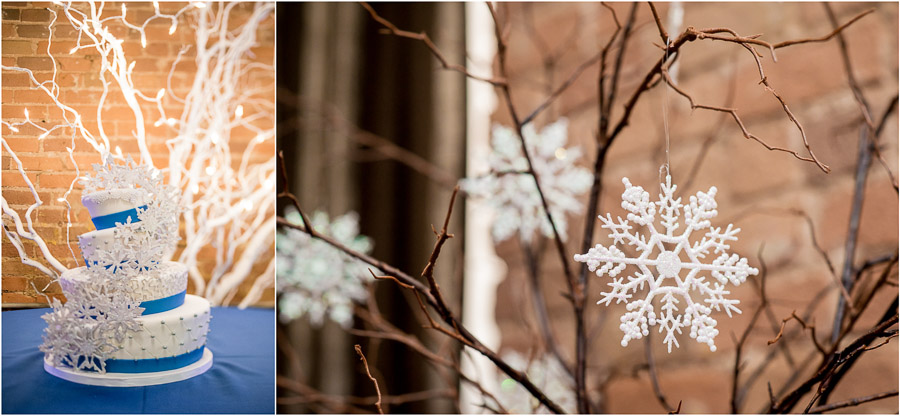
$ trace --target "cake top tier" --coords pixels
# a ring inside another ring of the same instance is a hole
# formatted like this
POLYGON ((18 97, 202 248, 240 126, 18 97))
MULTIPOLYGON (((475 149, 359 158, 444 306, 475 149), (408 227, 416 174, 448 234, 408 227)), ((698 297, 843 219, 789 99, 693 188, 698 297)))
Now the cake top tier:
POLYGON ((103 216, 134 209, 146 205, 147 201, 147 192, 142 189, 113 189, 94 192, 87 194, 82 197, 82 203, 88 210, 92 218, 103 216))
POLYGON ((79 243, 85 263, 89 268, 111 270, 116 273, 137 274, 156 267, 171 254, 178 240, 178 195, 174 187, 164 184, 160 172, 148 165, 138 165, 129 158, 122 162, 109 157, 101 164, 94 164, 94 175, 87 175, 81 179, 85 187, 82 202, 89 211, 96 230, 79 236, 79 243))

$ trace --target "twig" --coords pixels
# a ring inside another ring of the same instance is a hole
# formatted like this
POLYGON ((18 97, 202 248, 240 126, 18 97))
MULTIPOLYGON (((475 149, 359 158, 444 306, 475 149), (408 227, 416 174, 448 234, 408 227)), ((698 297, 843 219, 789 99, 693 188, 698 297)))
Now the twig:
POLYGON ((563 357, 555 337, 554 337, 547 312, 547 308, 543 292, 539 278, 539 273, 538 256, 534 253, 530 247, 522 243, 522 248, 528 264, 527 268, 532 298, 532 302, 537 319, 540 332, 547 350, 556 358, 570 376, 574 378, 574 371, 571 366, 563 357))
POLYGON ((759 280, 760 280, 759 292, 760 302, 739 340, 735 341, 736 348, 732 379, 732 383, 731 398, 730 402, 731 406, 731 413, 735 414, 739 413, 739 409, 742 398, 738 394, 738 387, 740 370, 742 366, 741 361, 741 357, 744 346, 750 334, 763 310, 768 306, 768 300, 765 289, 766 285, 767 267, 761 255, 766 244, 762 243, 757 253, 757 261, 760 266, 759 280))
MULTIPOLYGON (((712 146, 718 139, 726 123, 728 115, 727 113, 722 113, 711 131, 702 144, 700 152, 690 165, 691 169, 684 182, 683 189, 692 189, 691 186, 696 177, 705 158, 712 146)), ((729 108, 733 107, 736 96, 737 84, 737 73, 736 62, 731 66, 733 67, 729 87, 723 107, 729 108)))
POLYGON ((864 403, 896 396, 898 395, 898 390, 895 390, 884 392, 878 394, 850 399, 845 401, 824 405, 817 406, 810 409, 809 413, 820 413, 858 405, 864 403))
POLYGON ((657 400, 666 410, 670 414, 677 413, 676 409, 669 405, 663 392, 659 384, 659 381, 656 373, 655 362, 652 350, 651 337, 649 335, 645 337, 644 347, 645 351, 645 356, 647 360, 648 372, 654 393, 657 400))
MULTIPOLYGON (((861 213, 869 167, 871 163, 871 155, 870 150, 872 146, 867 137, 870 132, 865 126, 860 126, 860 132, 857 165, 854 190, 845 248, 845 256, 841 280, 842 287, 846 290, 852 286, 853 266, 857 243, 861 213)), ((851 304, 848 299, 838 298, 831 338, 832 343, 836 342, 841 331, 846 307, 851 304)))
POLYGON ((680 414, 682 405, 682 400, 679 400, 679 402, 675 410, 671 411, 669 411, 669 414, 680 414))
POLYGON ((823 362, 816 374, 787 394, 785 398, 777 402, 769 408, 769 413, 782 413, 789 412, 804 395, 816 384, 830 376, 838 366, 842 365, 850 359, 864 352, 867 345, 876 339, 886 336, 885 331, 889 328, 897 323, 898 315, 894 311, 894 315, 879 324, 863 335, 858 338, 838 353, 833 355, 827 360, 823 362))
POLYGON ((817 350, 822 354, 823 358, 828 356, 825 350, 819 342, 815 334, 815 326, 811 324, 807 324, 803 319, 796 315, 796 311, 792 311, 791 316, 783 319, 782 322, 781 328, 775 338, 766 342, 770 345, 774 344, 782 337, 785 324, 792 319, 797 321, 801 325, 803 329, 809 329, 811 334, 811 338, 817 350))
MULTIPOLYGON (((824 405, 837 385, 855 363, 859 356, 858 355, 848 359, 846 363, 835 371, 835 372, 823 381, 817 393, 819 394, 819 404, 824 405)), ((897 296, 885 312, 879 322, 883 321, 889 318, 891 314, 895 314, 897 310, 898 299, 897 296)), ((832 345, 832 350, 835 350, 843 335, 832 345)), ((893 335, 886 338, 887 342, 897 334, 895 330, 893 335)), ((867 351, 878 347, 866 347, 863 351, 867 351)), ((849 326, 844 333, 849 333, 849 326)), ((879 286, 876 286, 873 291, 877 290, 879 286)), ((814 403, 811 400, 810 406, 814 403)))
POLYGON ((897 179, 890 167, 888 163, 883 156, 877 141, 890 115, 892 115, 897 106, 900 96, 896 95, 891 99, 882 116, 880 121, 877 126, 874 135, 869 138, 873 141, 873 149, 881 164, 887 173, 895 192, 900 192, 897 179))
MULTIPOLYGON (((387 395, 383 396, 382 403, 386 405, 394 405, 439 398, 447 398, 451 399, 456 397, 456 389, 434 389, 395 395, 387 395)), ((317 397, 308 393, 307 394, 293 397, 281 397, 277 398, 278 404, 309 404, 309 403, 322 400, 321 396, 317 397)), ((335 402, 343 402, 362 405, 371 403, 373 400, 377 400, 377 396, 362 397, 350 396, 345 396, 341 397, 335 396, 330 396, 335 402)), ((284 384, 279 387, 286 387, 284 384)))
POLYGON ((368 366, 366 358, 361 349, 360 344, 355 344, 354 348, 356 352, 359 356, 365 368, 368 377, 372 382, 375 387, 377 396, 377 400, 375 403, 375 405, 378 410, 379 414, 385 414, 381 406, 382 402, 382 398, 379 386, 377 380, 372 376, 368 366))
POLYGON ((845 29, 863 17, 875 11, 873 9, 869 9, 857 15, 842 25, 836 28, 829 34, 820 37, 786 41, 774 44, 773 47, 777 49, 789 46, 810 43, 825 42, 842 33, 844 29, 845 29))
POLYGON ((524 125, 530 123, 557 98, 573 84, 585 70, 597 63, 601 59, 601 54, 598 53, 577 67, 567 79, 558 87, 530 113, 520 122, 524 125))
POLYGON ((441 64, 443 68, 461 73, 468 77, 476 80, 483 81, 495 86, 503 86, 507 84, 505 79, 490 79, 478 76, 471 73, 463 66, 456 64, 452 64, 447 60, 425 32, 417 33, 402 30, 389 21, 378 15, 372 7, 367 2, 360 3, 375 21, 384 26, 389 34, 399 37, 422 41, 432 54, 441 64))
POLYGON ((618 83, 620 76, 628 41, 632 32, 637 13, 638 3, 633 3, 629 15, 628 19, 622 29, 622 34, 620 42, 620 47, 614 64, 614 68, 610 83, 608 94, 605 101, 606 108, 602 111, 607 117, 611 115, 613 106, 618 90, 618 83))

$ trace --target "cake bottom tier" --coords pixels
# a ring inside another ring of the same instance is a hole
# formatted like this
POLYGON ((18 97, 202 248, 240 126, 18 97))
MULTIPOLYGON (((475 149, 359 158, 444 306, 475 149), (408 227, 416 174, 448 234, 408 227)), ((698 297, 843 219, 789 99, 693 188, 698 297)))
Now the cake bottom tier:
POLYGON ((112 386, 134 386, 160 384, 183 380, 204 373, 212 364, 212 354, 205 346, 209 330, 210 314, 210 303, 204 298, 186 294, 183 305, 164 312, 137 317, 138 330, 128 331, 123 342, 118 342, 112 334, 108 334, 108 342, 118 348, 105 362, 105 373, 75 370, 69 367, 56 367, 45 359, 45 368, 49 373, 68 380, 85 384, 112 386))
POLYGON ((212 352, 204 347, 200 359, 186 366, 170 370, 139 373, 120 373, 110 372, 104 373, 77 371, 67 367, 55 367, 48 360, 44 360, 44 369, 52 375, 72 382, 89 385, 113 387, 134 387, 164 384, 182 381, 203 374, 212 366, 213 358, 212 352))
POLYGON ((159 313, 140 316, 137 320, 140 330, 129 332, 122 343, 118 343, 112 340, 119 348, 110 358, 117 360, 133 361, 171 359, 194 353, 206 344, 210 318, 210 303, 202 297, 187 294, 182 305, 174 309, 159 313))

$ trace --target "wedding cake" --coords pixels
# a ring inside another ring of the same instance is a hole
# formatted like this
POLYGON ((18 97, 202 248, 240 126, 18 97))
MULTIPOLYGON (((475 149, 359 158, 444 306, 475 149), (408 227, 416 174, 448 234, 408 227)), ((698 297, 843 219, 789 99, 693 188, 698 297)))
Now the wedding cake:
POLYGON ((142 386, 180 381, 203 373, 212 366, 212 353, 206 347, 210 318, 210 303, 201 297, 186 294, 188 267, 177 262, 163 261, 178 240, 177 195, 173 187, 162 184, 158 170, 145 166, 137 166, 131 161, 121 165, 109 159, 102 165, 95 165, 96 176, 82 178, 85 185, 82 202, 89 212, 96 230, 78 236, 79 245, 85 266, 67 270, 58 280, 68 302, 63 304, 54 299, 52 303, 54 310, 43 317, 48 324, 41 349, 45 353, 44 368, 53 375, 78 383, 109 386, 142 386))

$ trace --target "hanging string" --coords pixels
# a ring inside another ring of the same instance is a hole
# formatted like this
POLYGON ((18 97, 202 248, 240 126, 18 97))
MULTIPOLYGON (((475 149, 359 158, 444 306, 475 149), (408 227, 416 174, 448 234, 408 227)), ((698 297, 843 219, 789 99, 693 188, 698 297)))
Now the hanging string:
MULTIPOLYGON (((662 173, 665 168, 665 175, 670 176, 670 142, 668 116, 668 102, 669 88, 668 77, 662 75, 665 85, 663 109, 665 144, 665 153, 666 159, 665 164, 661 166, 659 171, 660 179, 664 179, 662 173)), ((661 69, 668 71, 667 65, 669 60, 669 52, 670 38, 667 37, 665 46, 664 59, 661 69)))

